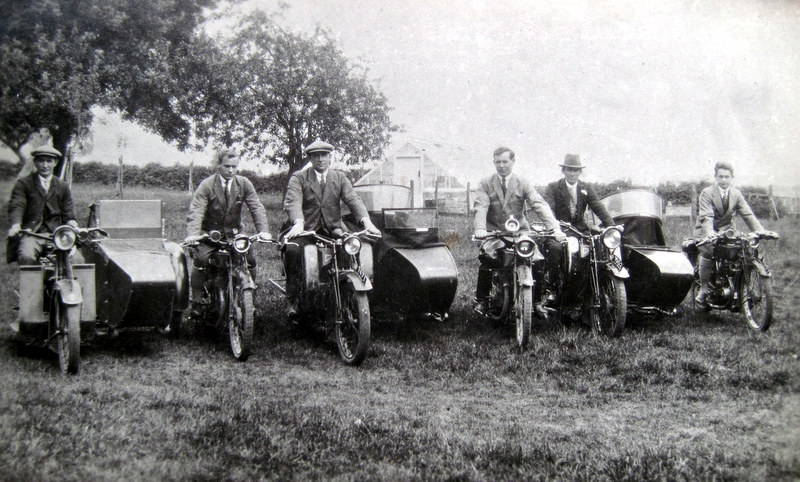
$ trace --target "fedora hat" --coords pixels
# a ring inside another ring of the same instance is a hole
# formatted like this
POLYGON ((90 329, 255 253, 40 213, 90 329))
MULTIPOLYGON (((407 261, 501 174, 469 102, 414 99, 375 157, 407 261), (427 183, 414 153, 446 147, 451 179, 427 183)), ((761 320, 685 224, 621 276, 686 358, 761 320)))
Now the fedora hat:
POLYGON ((61 152, 49 145, 42 145, 32 150, 31 153, 32 158, 43 157, 51 157, 56 159, 60 159, 62 155, 61 152))
POLYGON ((304 154, 308 155, 315 152, 331 152, 334 148, 334 146, 326 142, 319 140, 317 140, 312 143, 304 148, 304 154))
POLYGON ((563 164, 558 164, 562 167, 583 169, 585 167, 581 162, 579 155, 573 154, 566 154, 563 164))

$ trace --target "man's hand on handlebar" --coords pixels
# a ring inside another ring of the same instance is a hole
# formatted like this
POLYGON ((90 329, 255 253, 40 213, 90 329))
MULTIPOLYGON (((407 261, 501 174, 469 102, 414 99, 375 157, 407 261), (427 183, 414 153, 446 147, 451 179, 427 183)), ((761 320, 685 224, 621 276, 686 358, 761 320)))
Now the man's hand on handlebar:
POLYGON ((286 234, 284 237, 286 240, 295 238, 304 232, 304 221, 297 219, 294 223, 290 230, 286 234))
POLYGON ((272 239, 272 235, 268 232, 259 232, 257 236, 258 236, 258 240, 264 242, 271 241, 272 239))
POLYGON ((196 244, 197 243, 205 237, 201 235, 190 235, 185 238, 184 243, 188 245, 196 244))
POLYGON ((363 223, 363 225, 368 234, 374 235, 376 236, 380 236, 381 234, 380 230, 375 226, 369 218, 364 218, 363 223))
POLYGON ((10 238, 16 236, 21 230, 21 225, 18 223, 14 223, 16 224, 11 225, 8 232, 8 237, 10 238))
POLYGON ((474 237, 477 239, 482 239, 487 237, 489 232, 485 229, 476 229, 474 233, 474 237))
POLYGON ((567 238, 565 233, 559 229, 555 229, 553 232, 554 239, 557 241, 561 242, 566 241, 567 238))

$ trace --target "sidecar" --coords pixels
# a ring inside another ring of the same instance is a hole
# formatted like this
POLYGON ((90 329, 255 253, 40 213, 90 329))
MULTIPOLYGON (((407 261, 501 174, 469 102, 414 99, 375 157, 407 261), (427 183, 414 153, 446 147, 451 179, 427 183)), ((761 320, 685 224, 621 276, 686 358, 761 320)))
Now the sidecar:
POLYGON ((436 319, 445 319, 454 299, 457 286, 457 265, 447 245, 440 239, 438 225, 438 210, 434 208, 412 208, 411 189, 407 186, 384 184, 354 186, 355 190, 364 202, 372 221, 381 231, 383 236, 373 247, 373 290, 370 295, 372 306, 401 313, 407 318, 428 317, 436 319))
POLYGON ((95 280, 96 322, 93 330, 83 331, 88 336, 152 329, 178 329, 182 312, 188 308, 189 291, 187 259, 179 244, 164 239, 164 223, 162 215, 162 202, 158 200, 100 200, 90 206, 88 226, 101 228, 108 233, 108 237, 90 244, 81 250, 86 262, 94 265, 95 280))
POLYGON ((634 189, 615 193, 605 196, 601 200, 617 224, 624 225, 622 241, 622 260, 630 275, 625 284, 629 309, 637 312, 671 314, 683 300, 691 287, 694 275, 692 266, 681 250, 667 247, 663 230, 662 199, 655 192, 634 189))

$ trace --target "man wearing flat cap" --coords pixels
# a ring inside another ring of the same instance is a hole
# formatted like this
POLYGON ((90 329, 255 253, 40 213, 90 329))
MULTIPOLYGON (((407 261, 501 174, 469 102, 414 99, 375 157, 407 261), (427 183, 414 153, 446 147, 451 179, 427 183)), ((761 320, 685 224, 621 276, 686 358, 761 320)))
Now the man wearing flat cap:
MULTIPOLYGON (((548 184, 544 196, 558 220, 569 223, 574 227, 585 234, 589 234, 590 230, 584 218, 587 207, 599 218, 604 226, 610 226, 614 224, 613 219, 595 193, 590 185, 583 182, 579 179, 585 166, 581 162, 580 156, 574 154, 566 154, 564 162, 560 164, 563 178, 548 184)), ((555 280, 563 260, 563 251, 553 243, 546 243, 545 253, 551 282, 555 280)), ((575 235, 568 231, 567 235, 575 235)), ((556 289, 552 285, 550 289, 556 289)))
POLYGON ((11 194, 8 210, 10 228, 8 232, 9 246, 6 257, 9 263, 17 261, 19 265, 29 265, 38 264, 45 241, 31 236, 17 237, 23 229, 39 233, 51 233, 59 226, 66 224, 77 228, 71 191, 67 183, 53 175, 54 167, 61 158, 61 152, 48 145, 44 145, 34 149, 31 153, 33 160, 35 172, 16 181, 11 194))
MULTIPOLYGON (((304 152, 313 166, 296 172, 290 177, 284 202, 284 208, 287 214, 287 223, 290 227, 285 235, 286 240, 294 238, 304 231, 314 231, 324 235, 337 237, 347 230, 342 218, 341 201, 347 205, 355 219, 359 220, 365 229, 372 234, 381 234, 370 219, 364 203, 354 191, 351 183, 343 172, 329 169, 334 146, 319 139, 304 148, 304 152)), ((300 239, 296 243, 287 245, 284 255, 287 281, 288 315, 291 320, 297 313, 297 297, 300 292, 302 280, 302 258, 303 246, 311 241, 300 239)))

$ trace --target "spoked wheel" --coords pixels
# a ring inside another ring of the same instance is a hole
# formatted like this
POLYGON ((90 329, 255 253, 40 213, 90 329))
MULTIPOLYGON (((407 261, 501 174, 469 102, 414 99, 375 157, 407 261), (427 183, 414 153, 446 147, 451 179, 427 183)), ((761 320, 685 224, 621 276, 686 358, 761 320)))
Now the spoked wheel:
POLYGON ((498 287, 492 291, 493 295, 490 296, 490 300, 497 300, 491 304, 486 315, 495 325, 499 326, 504 324, 511 314, 509 313, 512 299, 511 286, 505 283, 502 287, 498 287))
POLYGON ((251 289, 233 289, 230 315, 228 318, 228 329, 231 347, 234 358, 240 361, 246 361, 251 352, 253 334, 254 316, 253 293, 251 289))
POLYGON ((592 330, 597 334, 614 337, 620 335, 624 329, 627 311, 627 301, 625 287, 623 281, 610 275, 602 275, 600 278, 600 292, 598 298, 598 306, 592 306, 590 313, 592 330))
POLYGON ((370 334, 371 330, 369 305, 366 293, 355 291, 351 283, 343 282, 340 286, 341 299, 342 303, 341 310, 341 319, 337 319, 335 325, 335 333, 337 345, 340 355, 344 362, 350 365, 359 365, 365 358, 370 342, 370 334))
POLYGON ((520 349, 524 350, 527 346, 530 336, 532 320, 532 288, 528 286, 519 286, 515 303, 516 337, 517 343, 520 349))
POLYGON ((764 332, 768 329, 772 321, 773 315, 773 299, 772 282, 771 278, 760 275, 755 269, 747 274, 746 282, 743 284, 741 296, 742 304, 742 311, 747 321, 750 328, 756 331, 764 332))
POLYGON ((59 365, 62 373, 69 374, 78 374, 80 367, 80 305, 66 305, 57 299, 53 301, 53 314, 55 326, 58 331, 57 340, 57 348, 59 360, 59 365))

